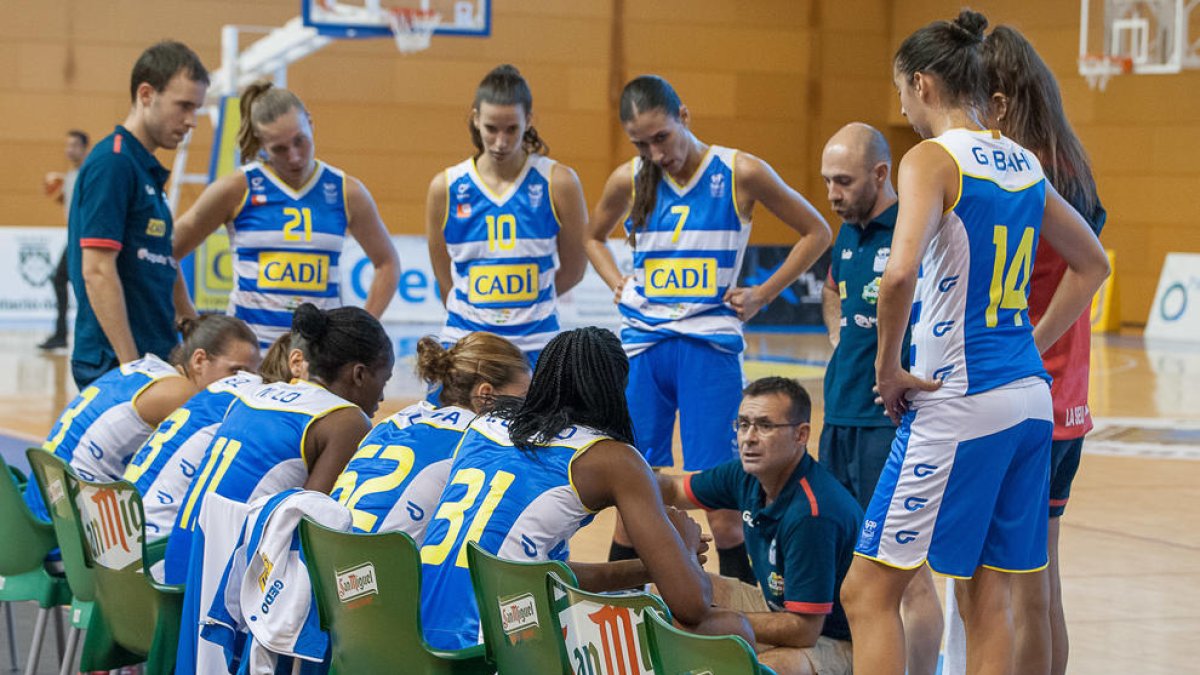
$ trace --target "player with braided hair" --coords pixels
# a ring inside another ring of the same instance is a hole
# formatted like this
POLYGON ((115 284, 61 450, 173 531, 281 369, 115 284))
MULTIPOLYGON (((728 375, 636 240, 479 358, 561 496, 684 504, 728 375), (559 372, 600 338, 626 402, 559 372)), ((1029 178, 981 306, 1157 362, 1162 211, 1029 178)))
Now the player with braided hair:
POLYGON ((594 564, 570 563, 584 589, 601 590, 624 588, 649 581, 656 583, 675 620, 690 629, 713 634, 737 634, 753 639, 743 616, 711 607, 711 586, 697 556, 707 548, 697 524, 680 511, 665 511, 653 472, 632 445, 633 426, 623 397, 629 366, 616 335, 593 326, 556 335, 541 353, 526 400, 503 400, 493 413, 481 416, 469 425, 450 468, 450 477, 420 550, 423 564, 422 621, 427 642, 437 648, 460 648, 479 641, 479 617, 466 564, 466 545, 469 540, 501 558, 523 561, 566 560, 568 539, 601 509, 612 506, 628 516, 629 536, 644 554, 641 560, 594 564))

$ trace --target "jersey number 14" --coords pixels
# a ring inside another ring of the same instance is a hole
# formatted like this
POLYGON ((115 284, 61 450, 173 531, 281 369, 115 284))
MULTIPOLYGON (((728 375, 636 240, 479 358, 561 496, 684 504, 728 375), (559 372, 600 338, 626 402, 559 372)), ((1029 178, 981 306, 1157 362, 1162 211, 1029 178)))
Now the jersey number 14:
POLYGON ((996 252, 989 294, 989 303, 985 316, 986 326, 993 329, 999 325, 999 309, 1014 310, 1013 321, 1016 326, 1023 325, 1021 312, 1027 308, 1027 290, 1033 258, 1033 250, 1035 230, 1032 226, 1024 228, 1019 242, 1011 260, 1008 259, 1009 227, 1002 225, 996 225, 992 234, 996 252))

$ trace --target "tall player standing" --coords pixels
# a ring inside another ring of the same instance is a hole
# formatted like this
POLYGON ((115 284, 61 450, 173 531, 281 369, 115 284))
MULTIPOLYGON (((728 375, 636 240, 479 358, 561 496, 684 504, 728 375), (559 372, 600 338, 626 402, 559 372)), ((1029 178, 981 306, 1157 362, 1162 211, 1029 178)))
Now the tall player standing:
POLYGON ((1046 563, 1049 456, 1053 414, 1048 383, 1039 352, 1054 342, 1075 321, 1109 272, 1107 259, 1090 227, 1046 181, 1036 155, 982 124, 988 93, 982 44, 986 18, 965 9, 954 22, 938 21, 907 37, 895 56, 893 77, 905 116, 925 141, 906 153, 899 170, 899 212, 892 249, 879 291, 879 349, 876 364, 878 390, 887 414, 900 424, 894 446, 866 514, 855 559, 843 588, 843 599, 855 637, 855 671, 903 674, 905 655, 899 600, 916 570, 926 562, 938 573, 966 578, 967 670, 973 673, 1037 673, 1042 669, 1015 663, 1010 601, 1013 574, 1040 570, 1046 563), (1031 329, 1027 308, 1027 287, 1039 233, 1064 256, 1068 267, 1039 325, 1031 329), (912 372, 900 368, 900 346, 910 315, 912 319, 912 372))
MULTIPOLYGON (((627 84, 621 96, 620 119, 639 156, 614 170, 595 209, 586 244, 590 261, 614 293, 624 322, 620 337, 631 363, 627 395, 638 447, 653 467, 671 466, 675 415, 679 411, 685 470, 705 470, 737 458, 732 422, 741 403, 743 325, 809 267, 830 244, 830 228, 816 209, 760 159, 738 150, 705 144, 689 129, 690 113, 666 79, 642 75, 627 84), (750 233, 752 208, 759 202, 801 236, 786 260, 761 286, 743 288, 735 286, 750 233), (605 242, 622 220, 634 252, 634 275, 623 276, 605 242)), ((722 574, 755 583, 744 549, 740 514, 733 511, 709 512, 722 574)), ((619 559, 635 555, 619 522, 610 558, 619 559)))
MULTIPOLYGON (((395 292, 401 266, 373 199, 362 182, 315 158, 312 118, 297 95, 262 81, 248 87, 241 95, 242 124, 238 137, 242 161, 248 162, 241 170, 211 183, 175 226, 173 257, 181 260, 222 224, 228 225, 233 253, 235 286, 230 295, 229 313, 247 322, 255 332, 264 351, 292 326, 292 312, 305 301, 323 310, 341 307, 339 261, 346 232, 356 239, 374 267, 374 276, 363 308, 378 319, 383 314, 395 292)), ((176 311, 183 316, 196 315, 180 279, 175 290, 176 311)))
POLYGON ((533 100, 529 85, 514 66, 501 64, 486 75, 476 90, 468 129, 477 154, 435 175, 428 189, 426 221, 430 258, 448 316, 440 338, 446 346, 474 331, 492 332, 515 343, 534 364, 542 348, 559 332, 557 298, 581 281, 587 264, 580 241, 588 216, 580 182, 572 169, 545 156, 549 149, 532 125, 533 100))

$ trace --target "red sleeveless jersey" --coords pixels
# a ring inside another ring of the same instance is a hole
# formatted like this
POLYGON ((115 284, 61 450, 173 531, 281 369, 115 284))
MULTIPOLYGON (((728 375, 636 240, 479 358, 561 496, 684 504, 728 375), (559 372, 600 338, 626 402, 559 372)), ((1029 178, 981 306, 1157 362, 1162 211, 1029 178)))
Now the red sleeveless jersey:
MULTIPOLYGON (((1090 313, 1085 311, 1057 341, 1042 354, 1045 368, 1053 378, 1051 389, 1054 412, 1053 440, 1082 438, 1093 426, 1087 400, 1089 380, 1090 344, 1090 313)), ((1067 268, 1066 262, 1048 242, 1042 239, 1037 250, 1029 291, 1028 308, 1030 319, 1036 324, 1044 314, 1067 268)))

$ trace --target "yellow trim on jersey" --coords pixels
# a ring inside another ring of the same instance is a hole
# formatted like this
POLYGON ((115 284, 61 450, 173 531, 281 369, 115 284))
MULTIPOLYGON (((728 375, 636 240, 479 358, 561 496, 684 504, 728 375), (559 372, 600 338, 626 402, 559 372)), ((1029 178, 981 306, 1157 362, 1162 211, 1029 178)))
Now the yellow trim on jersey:
POLYGON ((300 199, 307 193, 316 182, 319 175, 323 174, 323 169, 325 165, 322 161, 314 158, 315 167, 313 172, 305 183, 299 189, 294 189, 285 182, 274 170, 267 162, 260 162, 260 165, 266 175, 274 180, 277 186, 287 193, 294 199, 300 199))
POLYGON ((547 178, 547 190, 553 217, 560 227, 561 230, 562 224, 561 219, 559 218, 554 201, 554 191, 553 178, 557 162, 551 164, 549 174, 547 178))
POLYGON ((1044 177, 1033 181, 1030 183, 1020 187, 1010 189, 1001 184, 993 178, 985 176, 980 176, 963 172, 960 171, 960 182, 962 177, 970 177, 974 179, 993 183, 998 187, 1006 192, 1013 193, 1024 191, 1044 181, 1044 177))
MULTIPOLYGON (((443 425, 431 420, 422 419, 417 421, 413 426, 420 424, 432 427, 433 428, 443 430, 457 431, 465 433, 467 427, 465 426, 461 427, 452 425, 443 425)), ((469 427, 469 421, 467 425, 469 427)))
POLYGON ((153 378, 137 390, 130 399, 130 403, 138 419, 152 429, 155 427, 145 420, 137 409, 137 401, 141 395, 147 391, 150 387, 159 382, 172 377, 185 377, 182 373, 177 372, 173 374, 166 373, 158 376, 151 375, 142 371, 136 371, 153 378))
POLYGON ((709 159, 714 147, 710 144, 692 176, 689 177, 685 185, 681 185, 675 181, 673 177, 668 173, 664 171, 663 176, 682 193, 685 193, 695 186, 699 176, 707 168, 709 159))
MULTIPOLYGON (((568 481, 570 486, 581 506, 587 511, 592 514, 599 513, 602 509, 592 509, 585 504, 576 485, 574 477, 573 466, 576 460, 580 457, 595 444, 605 440, 614 440, 612 439, 603 437, 595 439, 584 446, 576 450, 568 463, 567 472, 568 481)), ((562 448, 567 446, 558 446, 562 448)))
POLYGON ((989 565, 980 565, 980 567, 999 572, 1011 574, 1027 574, 1036 573, 1046 569, 1048 566, 1048 562, 1036 568, 1017 570, 1011 569, 1007 569, 989 565))
MULTIPOLYGON (((233 212, 228 222, 231 222, 237 219, 245 208, 250 199, 251 193, 249 186, 249 182, 247 180, 247 185, 240 201, 233 212)), ((242 174, 244 178, 246 174, 242 174)))
POLYGON ((449 173, 449 169, 445 169, 443 173, 446 185, 446 207, 444 211, 441 229, 444 231, 448 223, 449 215, 451 207, 451 192, 450 187, 452 182, 449 173))
POLYGON ((534 154, 528 153, 521 169, 513 183, 504 196, 497 195, 486 182, 478 170, 476 157, 472 157, 470 161, 470 172, 474 177, 478 186, 492 202, 496 207, 505 204, 514 195, 527 176, 533 162, 534 154))
POLYGON ((319 420, 338 410, 350 408, 358 408, 355 404, 347 402, 346 404, 334 407, 312 416, 310 420, 306 423, 299 443, 300 456, 304 463, 307 471, 309 469, 309 463, 305 451, 307 434, 312 425, 319 420))
POLYGON ((343 204, 343 208, 347 224, 349 226, 351 222, 350 207, 348 193, 348 182, 346 172, 341 173, 342 184, 343 204))
POLYGON ((956 166, 958 174, 958 193, 951 206, 943 211, 943 217, 953 211, 961 199, 963 191, 963 177, 964 173, 960 163, 954 153, 943 143, 936 139, 930 139, 922 142, 931 142, 936 144, 944 150, 950 157, 956 166))
POLYGON ((747 225, 751 223, 750 216, 744 217, 740 210, 739 203, 737 197, 737 176, 736 165, 737 157, 740 151, 736 149, 731 149, 732 153, 730 159, 731 185, 731 192, 735 213, 739 221, 743 225, 747 225))

